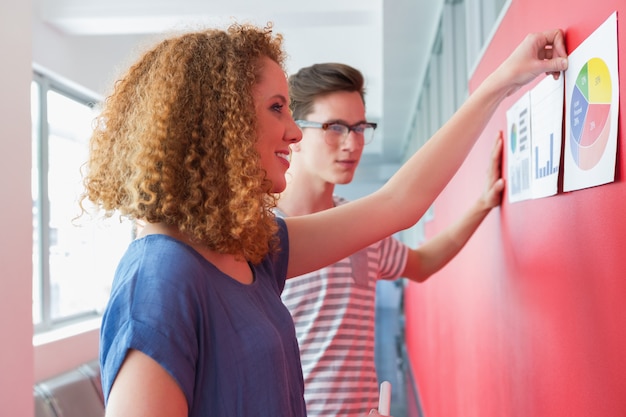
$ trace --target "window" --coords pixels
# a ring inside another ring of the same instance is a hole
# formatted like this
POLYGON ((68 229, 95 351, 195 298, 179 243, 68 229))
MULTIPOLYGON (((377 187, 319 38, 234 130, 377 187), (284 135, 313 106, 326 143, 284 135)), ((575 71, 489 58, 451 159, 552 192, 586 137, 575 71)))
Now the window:
POLYGON ((430 137, 460 106, 468 96, 467 81, 485 46, 489 42, 491 35, 498 25, 511 0, 445 0, 442 12, 423 81, 419 92, 418 103, 414 111, 414 123, 407 134, 408 150, 418 150, 430 137))
POLYGON ((118 216, 105 220, 93 220, 88 215, 80 216, 79 198, 82 191, 82 167, 87 157, 89 139, 95 114, 94 105, 96 98, 72 88, 43 73, 35 72, 31 88, 32 140, 33 157, 32 163, 33 235, 33 322, 36 332, 50 329, 100 315, 107 302, 114 270, 124 250, 132 238, 132 224, 128 221, 121 222, 118 216))
POLYGON ((474 69, 481 57, 485 46, 489 44, 494 32, 511 2, 511 0, 463 0, 462 3, 465 9, 466 17, 466 28, 468 68, 474 69))

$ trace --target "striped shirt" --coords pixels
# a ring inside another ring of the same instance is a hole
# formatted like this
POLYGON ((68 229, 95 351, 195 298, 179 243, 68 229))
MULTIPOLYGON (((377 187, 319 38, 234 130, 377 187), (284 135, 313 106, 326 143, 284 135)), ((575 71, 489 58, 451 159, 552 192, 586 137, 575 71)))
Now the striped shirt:
MULTIPOLYGON (((398 279, 406 264, 408 247, 390 236, 332 265, 311 273, 288 279, 281 297, 291 313, 295 323, 303 370, 308 417, 343 417, 362 416, 378 405, 378 385, 374 356, 375 332, 375 306, 376 284, 378 279, 398 279)), ((335 205, 343 204, 347 201, 335 196, 335 205)), ((283 213, 276 209, 277 215, 285 217, 283 213)))

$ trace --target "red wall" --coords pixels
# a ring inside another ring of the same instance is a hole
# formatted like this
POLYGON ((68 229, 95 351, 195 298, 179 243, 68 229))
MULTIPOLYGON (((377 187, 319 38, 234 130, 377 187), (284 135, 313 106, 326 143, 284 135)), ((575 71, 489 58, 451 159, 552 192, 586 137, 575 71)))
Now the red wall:
MULTIPOLYGON (((494 209, 458 257, 425 284, 409 284, 405 298, 407 348, 425 417, 527 417, 626 416, 626 209, 626 185, 624 181, 624 141, 626 82, 622 79, 615 183, 566 193, 562 193, 562 169, 559 180, 559 193, 555 196, 510 204, 506 196, 500 208, 494 209)), ((618 15, 618 45, 626 47, 626 30, 620 27, 619 16, 626 16, 626 2, 615 0, 574 1, 570 0, 513 0, 470 83, 470 90, 474 89, 521 40, 527 32, 559 27, 566 31, 566 47, 570 53, 617 9, 618 15)), ((506 111, 520 96, 524 89, 504 102, 456 177, 435 203, 435 219, 427 224, 427 236, 432 236, 459 216, 482 190, 489 154, 498 131, 506 132, 506 111)), ((626 72, 626 53, 619 56, 619 67, 626 72)))

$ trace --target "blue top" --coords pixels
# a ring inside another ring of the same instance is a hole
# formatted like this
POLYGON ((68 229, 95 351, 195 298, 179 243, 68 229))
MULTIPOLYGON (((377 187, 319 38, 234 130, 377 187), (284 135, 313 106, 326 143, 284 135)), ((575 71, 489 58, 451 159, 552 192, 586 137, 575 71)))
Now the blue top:
POLYGON ((267 255, 259 265, 251 265, 254 276, 253 284, 243 284, 224 274, 189 246, 166 235, 150 235, 132 242, 117 268, 109 303, 103 317, 100 339, 100 358, 104 396, 107 401, 114 380, 129 349, 139 350, 154 359, 176 380, 186 397, 190 417, 306 416, 303 394, 304 388, 299 351, 292 317, 279 297, 285 283, 288 258, 288 239, 286 225, 282 219, 278 219, 281 251, 275 256, 267 255))

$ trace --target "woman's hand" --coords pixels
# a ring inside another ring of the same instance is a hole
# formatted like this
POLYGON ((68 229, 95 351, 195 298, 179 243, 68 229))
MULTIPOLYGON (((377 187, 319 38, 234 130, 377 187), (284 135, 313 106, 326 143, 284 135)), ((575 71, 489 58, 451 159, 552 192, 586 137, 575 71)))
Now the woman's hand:
POLYGON ((500 74, 504 80, 508 80, 513 81, 512 89, 507 93, 510 95, 542 73, 551 74, 556 80, 560 76, 560 72, 566 70, 568 66, 567 53, 565 47, 563 32, 559 29, 549 31, 539 32, 528 34, 509 57, 503 62, 494 74, 500 74))

